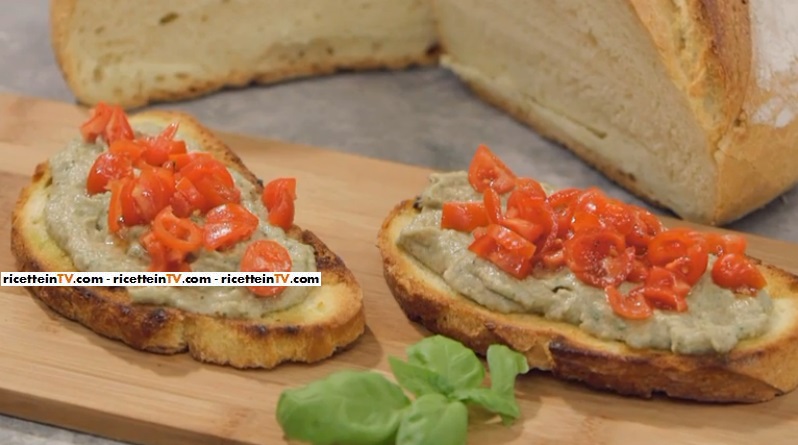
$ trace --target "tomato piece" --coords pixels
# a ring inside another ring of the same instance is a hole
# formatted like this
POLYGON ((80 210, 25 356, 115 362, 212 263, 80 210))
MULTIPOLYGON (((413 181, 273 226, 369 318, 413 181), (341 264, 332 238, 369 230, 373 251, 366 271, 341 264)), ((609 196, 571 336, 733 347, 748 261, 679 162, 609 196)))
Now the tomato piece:
POLYGON ((181 252, 171 250, 161 241, 158 238, 153 231, 147 231, 140 239, 141 244, 147 252, 150 259, 149 271, 154 272, 191 271, 191 268, 185 260, 185 254, 181 252))
POLYGON ((534 243, 543 234, 545 229, 542 226, 526 220, 518 218, 505 218, 499 223, 503 226, 520 235, 527 240, 534 243))
POLYGON ((501 199, 497 191, 491 188, 486 188, 483 192, 483 203, 489 222, 494 223, 500 222, 503 218, 501 204, 501 199))
POLYGON ((616 286, 625 281, 632 269, 635 251, 631 248, 626 248, 623 236, 611 229, 603 229, 594 231, 575 234, 572 238, 565 242, 565 254, 566 262, 571 271, 583 282, 596 287, 616 286))
POLYGON ((535 245, 509 229, 496 224, 488 225, 486 235, 478 238, 469 246, 469 250, 492 263, 510 275, 518 279, 523 279, 531 273, 533 265, 532 260, 536 249, 535 245))
POLYGON ((518 218, 532 223, 540 227, 541 232, 538 238, 534 240, 537 250, 537 256, 538 258, 546 252, 550 250, 557 236, 558 230, 556 217, 548 202, 543 198, 536 196, 522 189, 512 191, 508 198, 507 211, 507 216, 513 218, 518 218))
POLYGON ((668 289, 673 291, 678 296, 683 298, 687 296, 691 290, 691 286, 683 280, 675 273, 665 268, 657 266, 655 266, 650 269, 645 281, 645 286, 651 288, 668 289))
POLYGON ((665 267, 672 271, 689 284, 693 285, 699 280, 706 270, 708 265, 708 255, 706 245, 702 236, 693 230, 684 228, 665 230, 654 236, 649 244, 646 255, 652 265, 665 267))
POLYGON ((112 153, 104 152, 97 157, 90 170, 87 179, 87 191, 89 195, 93 195, 107 191, 109 181, 120 178, 133 175, 133 167, 131 161, 126 157, 112 153))
POLYGON ((688 307, 685 299, 672 289, 643 286, 632 291, 630 294, 641 294, 645 300, 651 307, 665 310, 669 310, 678 312, 682 312, 686 311, 688 307))
MULTIPOLYGON (((292 261, 289 253, 285 247, 273 240, 259 240, 252 243, 247 247, 240 264, 239 269, 244 272, 290 272, 292 267, 292 261)), ((285 289, 285 286, 248 286, 248 289, 256 295, 263 297, 269 297, 277 295, 285 289)))
POLYGON ((564 249, 557 249, 543 254, 541 258, 541 262, 545 268, 552 270, 558 269, 566 265, 566 261, 565 256, 564 249))
POLYGON ((192 156, 191 161, 179 170, 181 176, 188 178, 194 186, 204 198, 205 204, 200 212, 206 212, 212 208, 230 202, 240 203, 240 191, 235 185, 233 177, 227 169, 224 164, 212 157, 206 156, 192 156))
POLYGON ((296 178, 277 178, 266 184, 262 196, 262 200, 268 212, 268 217, 270 224, 280 227, 287 231, 293 225, 295 210, 294 202, 296 198, 296 178))
POLYGON ((112 106, 111 115, 106 128, 104 136, 109 145, 118 140, 130 140, 134 139, 134 132, 130 125, 125 111, 119 106, 112 106))
POLYGON ((205 223, 203 229, 203 242, 205 247, 210 250, 217 250, 231 247, 241 241, 248 239, 255 231, 259 224, 259 219, 242 205, 235 203, 227 203, 212 209, 206 214, 205 223))
POLYGON ((188 217, 196 211, 200 211, 206 207, 206 202, 204 198, 189 179, 182 176, 176 175, 175 190, 170 202, 176 215, 182 217, 188 217))
POLYGON ((711 274, 714 282, 719 286, 732 290, 736 293, 747 295, 755 295, 757 291, 765 287, 767 283, 764 276, 757 266, 744 255, 739 253, 727 253, 720 257, 713 266, 711 274))
POLYGON ((571 225, 575 203, 581 195, 583 191, 573 188, 556 191, 546 198, 557 220, 558 231, 557 236, 561 238, 567 237, 568 233, 571 229, 571 225))
POLYGON ((197 250, 202 246, 203 236, 202 229, 189 219, 175 216, 171 208, 167 206, 157 214, 152 223, 152 230, 157 239, 165 246, 169 249, 183 253, 189 253, 197 250))
POLYGON ((110 182, 110 189, 111 193, 107 221, 109 232, 115 234, 121 230, 123 218, 122 215, 122 199, 121 195, 123 184, 121 180, 115 180, 110 182))
POLYGON ((638 254, 644 254, 647 250, 649 244, 653 238, 664 230, 661 221, 653 214, 644 209, 629 206, 630 216, 632 220, 631 230, 625 234, 626 236, 627 244, 634 246, 638 254))
POLYGON ((638 257, 634 258, 631 270, 626 280, 635 283, 641 282, 645 281, 649 274, 650 267, 646 261, 642 258, 638 257))
POLYGON ((469 167, 468 174, 469 183, 477 192, 482 193, 485 189, 490 188, 494 189, 497 193, 502 194, 508 192, 514 188, 516 176, 486 145, 480 144, 477 149, 469 167))
POLYGON ((108 152, 125 157, 135 164, 138 161, 147 147, 143 141, 139 140, 129 140, 122 139, 112 142, 109 146, 108 152))
POLYGON ((472 231, 472 236, 476 239, 484 237, 487 233, 487 226, 482 226, 477 228, 472 231))
POLYGON ((133 190, 136 185, 136 181, 133 177, 122 179, 122 186, 120 191, 120 195, 122 216, 122 223, 126 226, 133 226, 147 222, 142 216, 132 196, 133 190))
POLYGON ((654 313, 648 302, 641 293, 632 292, 628 295, 624 295, 614 286, 606 286, 604 289, 606 298, 613 311, 620 317, 632 320, 642 320, 650 317, 654 313))
POLYGON ((80 128, 80 131, 84 141, 92 143, 96 142, 97 137, 104 134, 112 115, 112 108, 103 102, 100 102, 91 110, 89 119, 82 124, 80 128))
POLYGON ((172 198, 175 192, 175 185, 173 173, 167 169, 156 167, 148 167, 141 170, 140 174, 136 181, 131 193, 132 198, 135 203, 139 213, 144 222, 152 221, 159 212, 169 205, 172 198))
POLYGON ((546 193, 540 183, 533 179, 524 177, 517 178, 516 177, 514 191, 522 191, 526 194, 530 196, 535 197, 546 199, 546 193))
POLYGON ((722 256, 727 253, 733 253, 744 254, 747 247, 747 239, 740 235, 732 234, 704 233, 704 238, 707 244, 708 252, 717 256, 722 256))
POLYGON ((445 202, 442 207, 442 211, 441 228, 465 232, 470 232, 478 227, 485 226, 489 224, 488 216, 483 203, 477 202, 445 202))

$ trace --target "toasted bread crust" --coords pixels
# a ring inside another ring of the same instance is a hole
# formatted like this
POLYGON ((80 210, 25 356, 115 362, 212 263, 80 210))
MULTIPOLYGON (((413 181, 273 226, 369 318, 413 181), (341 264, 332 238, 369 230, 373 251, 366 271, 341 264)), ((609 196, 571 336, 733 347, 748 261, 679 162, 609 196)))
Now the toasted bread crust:
MULTIPOLYGON (((166 354, 185 352, 200 361, 228 365, 238 368, 271 368, 285 361, 312 362, 324 359, 356 340, 365 330, 365 319, 360 286, 347 266, 313 233, 294 226, 288 235, 314 248, 317 267, 322 275, 322 287, 314 289, 306 301, 298 306, 257 319, 218 318, 164 306, 133 304, 124 288, 76 287, 29 287, 31 294, 60 315, 80 323, 100 335, 121 341, 135 349, 166 354), (306 317, 302 309, 322 302, 332 309, 321 316, 306 317)), ((37 204, 46 200, 47 190, 51 185, 48 163, 37 166, 31 184, 23 190, 13 212, 11 245, 20 271, 68 271, 77 269, 65 253, 56 247, 36 218, 39 214, 37 204)), ((181 137, 189 136, 255 184, 258 180, 224 144, 189 116, 180 113, 148 112, 132 117, 131 121, 144 120, 166 124, 176 119, 180 120, 181 137)))
POLYGON ((768 278, 770 291, 777 302, 778 321, 772 331, 760 338, 743 341, 727 355, 681 355, 653 349, 633 349, 620 342, 600 340, 575 326, 529 314, 504 314, 491 311, 455 292, 417 261, 402 251, 395 243, 400 231, 417 213, 412 201, 405 201, 394 208, 381 227, 378 237, 378 245, 383 259, 384 275, 395 298, 409 319, 419 323, 431 331, 455 338, 481 354, 485 354, 490 344, 499 343, 504 344, 524 354, 531 368, 550 371, 557 377, 580 381, 593 388, 613 391, 621 394, 648 398, 659 392, 672 397, 708 402, 740 402, 749 403, 765 401, 793 390, 798 383, 798 278, 771 266, 759 265, 768 278))

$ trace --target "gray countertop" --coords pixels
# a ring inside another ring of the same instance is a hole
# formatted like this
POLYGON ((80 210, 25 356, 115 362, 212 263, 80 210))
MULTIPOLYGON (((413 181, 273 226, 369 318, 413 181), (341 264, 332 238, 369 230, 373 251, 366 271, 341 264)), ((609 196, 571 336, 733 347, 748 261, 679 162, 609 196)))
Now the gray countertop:
MULTIPOLYGON (((278 85, 223 92, 192 101, 158 106, 188 111, 208 125, 217 129, 316 145, 378 158, 441 169, 464 168, 479 142, 487 143, 518 172, 560 186, 600 186, 614 196, 641 204, 562 148, 542 139, 529 129, 475 98, 453 75, 437 67, 400 72, 350 73, 321 78, 289 82, 278 85)), ((70 102, 74 100, 54 62, 49 43, 48 0, 5 0, 0 18, 0 91, 4 91, 70 102)), ((798 188, 795 188, 763 209, 730 226, 735 229, 798 243, 798 188)), ((7 417, 0 416, 0 445, 110 444, 114 442, 7 417)))

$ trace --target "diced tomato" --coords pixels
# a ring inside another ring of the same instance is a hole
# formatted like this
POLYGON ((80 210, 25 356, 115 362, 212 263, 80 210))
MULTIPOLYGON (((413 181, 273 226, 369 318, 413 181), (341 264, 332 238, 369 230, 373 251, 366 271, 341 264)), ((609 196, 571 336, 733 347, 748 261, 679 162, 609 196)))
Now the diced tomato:
POLYGON ((531 273, 533 265, 532 260, 536 249, 535 245, 509 229, 496 224, 492 224, 487 227, 486 235, 476 239, 469 247, 470 251, 491 262, 502 270, 516 278, 523 279, 531 273))
POLYGON ((186 254, 179 251, 171 250, 150 230, 145 233, 140 239, 141 244, 147 252, 150 259, 150 263, 148 270, 152 272, 164 272, 187 271, 191 270, 190 266, 185 260, 186 254))
POLYGON ((635 283, 641 282, 645 281, 649 273, 650 267, 644 257, 635 257, 633 261, 632 267, 630 272, 627 278, 627 281, 635 283))
POLYGON ((296 198, 296 178, 277 178, 266 184, 262 196, 262 200, 268 212, 268 219, 271 224, 287 230, 293 225, 295 210, 294 202, 296 198))
POLYGON ((259 219, 242 205, 235 203, 227 203, 210 210, 206 215, 203 231, 204 246, 210 250, 217 250, 231 247, 237 243, 247 239, 252 235, 259 225, 259 219))
POLYGON ((546 193, 541 184, 533 179, 524 177, 520 177, 515 179, 515 191, 522 191, 526 194, 530 196, 535 197, 546 199, 546 193))
POLYGON ((152 230, 157 239, 168 249, 183 253, 189 253, 198 250, 202 245, 203 237, 203 233, 201 228, 188 218, 180 218, 174 215, 171 208, 167 206, 157 214, 152 223, 152 230))
POLYGON ((177 141, 173 140, 179 125, 176 121, 166 127, 160 134, 154 137, 147 138, 147 148, 143 154, 143 159, 149 164, 155 166, 162 166, 171 159, 172 156, 187 154, 187 149, 184 141, 177 141))
POLYGON ((686 297, 689 293, 691 289, 691 286, 683 280, 675 273, 663 267, 654 266, 650 269, 645 281, 645 286, 651 288, 655 288, 671 290, 678 296, 682 298, 686 297))
POLYGON ((581 190, 571 188, 557 191, 551 194, 547 199, 557 221, 558 231, 557 236, 561 238, 566 238, 571 229, 571 225, 574 209, 574 205, 578 198, 582 194, 581 190))
POLYGON ((236 187, 232 176, 223 163, 212 157, 200 156, 194 156, 189 163, 179 170, 181 176, 188 178, 203 197, 205 201, 205 205, 200 212, 206 212, 212 208, 227 203, 232 202, 239 203, 241 198, 239 189, 236 187))
POLYGON ((136 202, 133 198, 133 190, 137 183, 135 178, 123 178, 120 194, 122 217, 123 224, 128 227, 142 224, 146 222, 138 208, 136 202))
POLYGON ((653 214, 644 209, 628 206, 632 222, 632 226, 629 232, 625 233, 627 244, 635 247, 638 254, 645 254, 649 244, 653 238, 664 230, 661 221, 653 214))
POLYGON ((508 198, 507 211, 507 217, 522 219, 529 222, 539 227, 541 231, 539 237, 532 241, 536 244, 538 258, 550 250, 557 236, 558 230, 556 217, 552 209, 546 199, 534 195, 523 189, 515 189, 508 198))
POLYGON ((111 153, 125 157, 138 166, 137 162, 140 158, 148 146, 141 140, 130 140, 120 139, 110 143, 108 151, 111 153))
POLYGON ((628 295, 624 295, 618 290, 616 286, 606 286, 604 289, 607 300, 614 312, 621 317, 632 320, 642 320, 650 317, 653 313, 652 309, 642 294, 638 292, 632 292, 628 295))
POLYGON ((81 125, 80 131, 84 141, 92 143, 96 142, 97 137, 104 134, 112 115, 112 108, 103 102, 99 102, 91 111, 91 114, 88 120, 81 125))
POLYGON ((474 239, 476 239, 484 237, 487 233, 487 226, 480 226, 482 227, 478 227, 472 231, 472 235, 474 239))
POLYGON ((109 232, 115 234, 121 230, 123 218, 122 213, 122 194, 123 182, 119 180, 114 180, 110 182, 110 187, 111 193, 107 221, 109 232))
POLYGON ((765 287, 767 283, 764 276, 757 266, 744 255, 739 253, 727 253, 716 260, 711 273, 713 280, 717 285, 732 290, 737 293, 748 295, 754 295, 759 290, 765 287))
POLYGON ((499 223, 503 226, 520 235, 527 240, 534 243, 539 239, 546 229, 542 226, 526 220, 518 218, 505 218, 499 223))
POLYGON ((132 199, 134 200, 139 213, 145 222, 152 221, 159 212, 169 205, 175 192, 175 185, 173 173, 168 169, 157 167, 148 167, 141 170, 131 193, 132 199))
POLYGON ((747 240, 743 236, 735 234, 704 233, 704 238, 707 244, 708 252, 717 256, 721 256, 727 253, 733 253, 744 254, 747 247, 747 240))
POLYGON ((647 250, 647 257, 651 264, 657 266, 663 266, 674 272, 689 284, 693 285, 697 282, 706 270, 708 262, 708 256, 705 242, 697 232, 689 229, 680 228, 663 231, 652 238, 647 250))
MULTIPOLYGON (((273 240, 259 240, 251 243, 247 248, 240 263, 239 269, 244 272, 290 272, 292 267, 292 261, 289 253, 285 247, 273 240)), ((285 286, 248 286, 248 289, 256 295, 263 297, 269 297, 277 295, 285 289, 285 286)))
POLYGON ((479 145, 469 167, 468 178, 471 185, 477 192, 481 193, 487 188, 493 188, 497 193, 502 194, 508 192, 514 188, 516 176, 486 145, 479 145))
POLYGON ((565 242, 565 256, 569 269, 582 281, 593 286, 603 288, 609 286, 617 286, 626 280, 632 269, 634 257, 634 249, 626 248, 623 236, 611 229, 602 229, 594 231, 575 234, 572 238, 565 242))
POLYGON ((188 178, 176 174, 175 191, 170 202, 176 215, 183 217, 188 217, 196 211, 201 211, 207 207, 205 199, 188 178))
POLYGON ((684 297, 680 296, 674 289, 643 286, 630 291, 630 295, 642 295, 650 307, 679 312, 685 312, 688 308, 687 303, 684 297))
POLYGON ((131 161, 126 157, 112 153, 104 152, 97 157, 89 172, 87 179, 87 192, 91 195, 105 192, 108 188, 108 184, 111 180, 133 175, 133 167, 131 161))
POLYGON ((125 111, 120 106, 112 106, 111 114, 104 136, 109 145, 118 140, 130 140, 134 139, 134 132, 130 125, 125 111))
POLYGON ((486 188, 483 192, 483 203, 488 219, 492 223, 498 223, 503 219, 500 194, 491 188, 486 188))
POLYGON ((484 204, 480 202, 445 202, 442 207, 441 229, 450 229, 465 232, 470 232, 478 227, 485 226, 489 223, 488 216, 486 212, 484 204))

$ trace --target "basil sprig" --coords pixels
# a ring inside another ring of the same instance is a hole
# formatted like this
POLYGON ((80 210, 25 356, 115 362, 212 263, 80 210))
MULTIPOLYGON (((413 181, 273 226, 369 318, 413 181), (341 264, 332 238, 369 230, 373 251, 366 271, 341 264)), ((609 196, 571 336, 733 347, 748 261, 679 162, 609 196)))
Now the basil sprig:
POLYGON ((461 445, 466 443, 468 419, 468 405, 475 405, 500 417, 505 425, 509 425, 521 415, 514 393, 516 376, 527 372, 529 368, 524 356, 502 345, 490 345, 487 355, 491 384, 484 387, 485 369, 474 352, 457 341, 441 336, 431 336, 407 348, 407 361, 389 356, 389 363, 398 385, 373 371, 340 371, 302 387, 285 390, 278 399, 277 418, 287 438, 319 445, 349 444, 354 445, 461 445), (411 400, 405 391, 416 397, 411 400))

